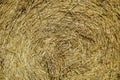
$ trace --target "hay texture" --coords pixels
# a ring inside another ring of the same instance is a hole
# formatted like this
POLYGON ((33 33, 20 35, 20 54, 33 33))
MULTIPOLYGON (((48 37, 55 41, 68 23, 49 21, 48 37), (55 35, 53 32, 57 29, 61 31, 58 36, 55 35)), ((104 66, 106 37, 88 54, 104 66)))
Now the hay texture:
POLYGON ((0 0, 0 80, 120 80, 120 0, 0 0))

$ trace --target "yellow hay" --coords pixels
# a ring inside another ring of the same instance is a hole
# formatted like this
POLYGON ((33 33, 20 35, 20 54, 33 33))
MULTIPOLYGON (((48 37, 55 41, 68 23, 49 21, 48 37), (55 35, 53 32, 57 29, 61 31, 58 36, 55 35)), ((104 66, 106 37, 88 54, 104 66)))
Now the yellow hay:
POLYGON ((120 0, 0 0, 0 80, 120 80, 120 0))

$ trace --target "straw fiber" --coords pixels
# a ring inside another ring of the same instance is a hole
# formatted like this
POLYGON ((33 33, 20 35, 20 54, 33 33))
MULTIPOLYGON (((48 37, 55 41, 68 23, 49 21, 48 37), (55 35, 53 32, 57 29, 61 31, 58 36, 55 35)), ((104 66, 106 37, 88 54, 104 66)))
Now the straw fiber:
POLYGON ((0 0, 0 80, 120 80, 120 0, 0 0))

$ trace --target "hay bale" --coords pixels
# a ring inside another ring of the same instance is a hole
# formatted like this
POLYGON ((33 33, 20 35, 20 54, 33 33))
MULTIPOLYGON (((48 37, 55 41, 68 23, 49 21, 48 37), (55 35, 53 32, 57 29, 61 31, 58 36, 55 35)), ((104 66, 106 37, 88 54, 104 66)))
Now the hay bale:
POLYGON ((120 80, 120 0, 0 0, 0 80, 120 80))

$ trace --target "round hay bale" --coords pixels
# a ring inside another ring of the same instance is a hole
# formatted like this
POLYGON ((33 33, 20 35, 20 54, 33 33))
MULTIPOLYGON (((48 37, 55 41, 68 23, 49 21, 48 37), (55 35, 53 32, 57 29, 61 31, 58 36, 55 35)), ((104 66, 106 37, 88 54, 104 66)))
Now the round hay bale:
POLYGON ((120 80, 120 0, 0 0, 0 80, 120 80))

